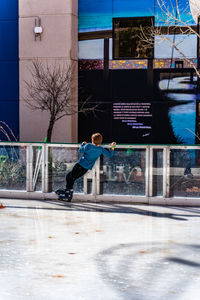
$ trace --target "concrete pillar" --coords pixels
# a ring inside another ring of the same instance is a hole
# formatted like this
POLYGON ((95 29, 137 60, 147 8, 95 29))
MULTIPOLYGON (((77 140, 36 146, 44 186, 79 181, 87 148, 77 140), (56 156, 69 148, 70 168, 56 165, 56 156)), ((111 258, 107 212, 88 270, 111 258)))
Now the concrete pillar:
MULTIPOLYGON (((27 81, 31 80, 30 68, 32 60, 36 58, 41 61, 48 62, 49 65, 57 63, 64 65, 69 65, 72 61, 75 69, 73 82, 75 83, 76 87, 73 91, 73 100, 77 105, 78 97, 77 86, 78 80, 77 78, 78 74, 78 0, 19 0, 19 47, 20 69, 20 141, 43 141, 46 135, 49 117, 48 112, 32 111, 27 106, 23 99, 26 98, 25 80, 27 81), (34 29, 35 24, 40 18, 43 31, 42 36, 35 39, 34 29)), ((77 142, 77 114, 69 117, 65 117, 57 122, 53 131, 52 142, 77 142)))

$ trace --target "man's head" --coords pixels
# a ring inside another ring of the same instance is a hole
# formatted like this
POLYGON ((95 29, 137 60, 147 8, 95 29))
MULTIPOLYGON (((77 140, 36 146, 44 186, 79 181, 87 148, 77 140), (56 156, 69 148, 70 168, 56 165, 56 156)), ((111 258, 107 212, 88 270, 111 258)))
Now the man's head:
POLYGON ((99 133, 94 133, 91 138, 93 144, 97 145, 95 146, 101 145, 103 138, 101 134, 99 133))

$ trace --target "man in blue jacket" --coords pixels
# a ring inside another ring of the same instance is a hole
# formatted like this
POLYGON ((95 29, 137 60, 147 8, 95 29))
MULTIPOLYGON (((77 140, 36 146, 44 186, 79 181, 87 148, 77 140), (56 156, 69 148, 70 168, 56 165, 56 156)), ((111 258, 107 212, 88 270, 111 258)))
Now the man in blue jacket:
MULTIPOLYGON (((101 146, 101 145, 103 138, 101 134, 100 133, 96 133, 91 136, 92 143, 83 142, 80 147, 78 152, 82 154, 82 155, 78 162, 74 165, 73 169, 67 174, 66 179, 66 188, 65 192, 66 196, 67 197, 69 202, 72 200, 73 192, 73 187, 75 180, 84 175, 87 171, 92 169, 97 159, 102 155, 109 157, 112 157, 114 154, 114 149, 117 143, 113 142, 112 142, 110 151, 108 150, 101 146)), ((59 194, 59 190, 58 189, 57 194, 59 194)))

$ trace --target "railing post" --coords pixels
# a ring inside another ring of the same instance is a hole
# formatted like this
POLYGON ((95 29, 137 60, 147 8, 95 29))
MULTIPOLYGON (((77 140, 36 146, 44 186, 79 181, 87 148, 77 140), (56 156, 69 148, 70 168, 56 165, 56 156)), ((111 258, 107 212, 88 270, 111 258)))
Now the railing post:
POLYGON ((27 147, 26 145, 26 191, 29 192, 33 192, 33 147, 32 145, 28 145, 27 147))
POLYGON ((85 174, 83 180, 83 190, 85 196, 88 192, 88 187, 87 178, 87 174, 85 174))
POLYGON ((170 192, 170 148, 169 146, 165 146, 163 152, 163 197, 165 198, 169 198, 170 195, 169 190, 170 192))
POLYGON ((47 145, 45 144, 43 144, 42 149, 42 192, 44 193, 48 193, 49 191, 49 183, 48 160, 49 159, 48 150, 49 149, 47 145))
POLYGON ((145 196, 148 197, 149 197, 149 146, 147 146, 146 149, 146 159, 145 174, 145 196))
POLYGON ((96 165, 92 170, 92 196, 94 196, 95 198, 96 194, 96 165))
POLYGON ((153 195, 153 147, 150 146, 149 151, 149 197, 152 197, 153 195))
POLYGON ((96 163, 95 168, 96 166, 96 195, 99 195, 100 193, 100 158, 99 158, 96 163))
POLYGON ((92 196, 97 197, 95 196, 100 194, 100 159, 98 159, 95 164, 92 170, 92 196))

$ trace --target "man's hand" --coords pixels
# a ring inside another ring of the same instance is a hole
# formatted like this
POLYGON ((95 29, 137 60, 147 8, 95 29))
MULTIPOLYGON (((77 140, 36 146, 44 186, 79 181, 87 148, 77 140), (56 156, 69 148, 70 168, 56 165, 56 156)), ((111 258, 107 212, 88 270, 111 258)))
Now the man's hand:
POLYGON ((84 144, 84 145, 88 143, 85 141, 81 143, 84 144))
POLYGON ((112 142, 109 146, 114 150, 114 149, 116 146, 116 142, 112 142))

